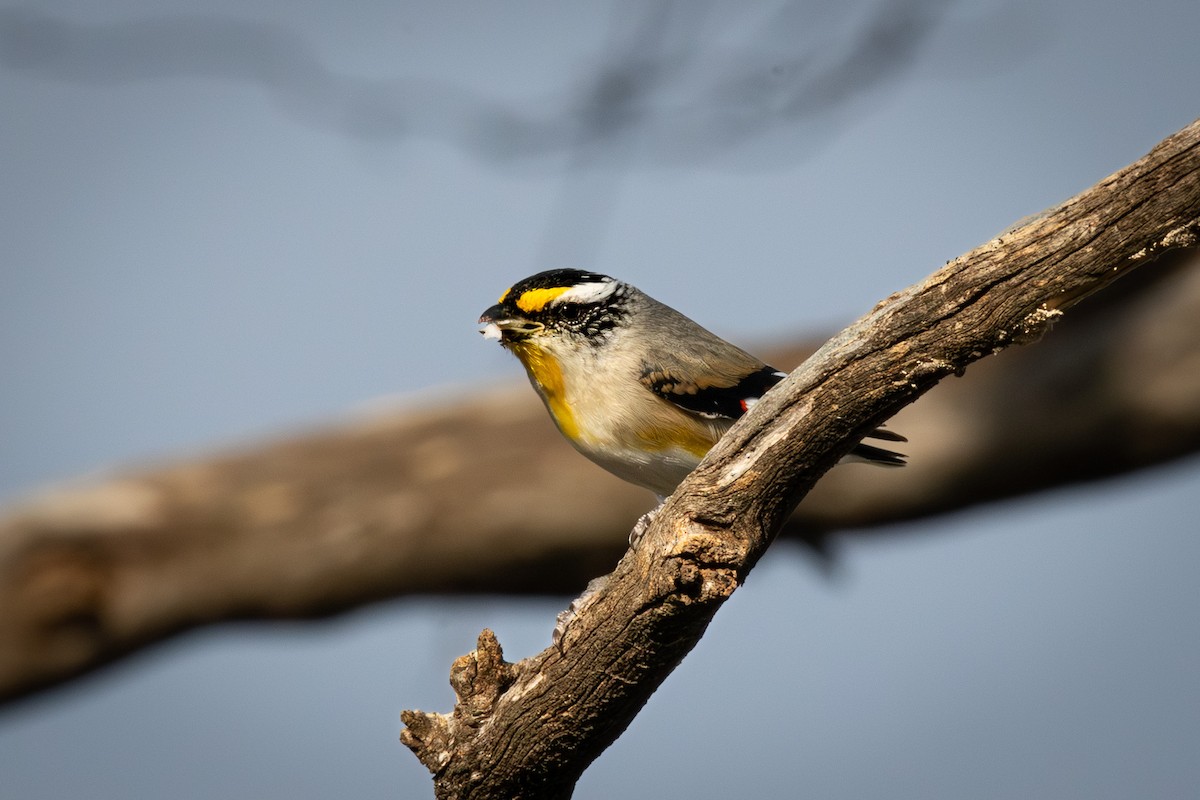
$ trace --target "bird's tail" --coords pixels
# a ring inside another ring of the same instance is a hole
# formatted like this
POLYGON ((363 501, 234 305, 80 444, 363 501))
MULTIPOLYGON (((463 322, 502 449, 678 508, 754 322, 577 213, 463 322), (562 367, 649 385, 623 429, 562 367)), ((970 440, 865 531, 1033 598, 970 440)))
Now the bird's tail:
MULTIPOLYGON (((842 461, 847 462, 859 462, 891 467, 901 467, 907 464, 907 455, 876 446, 860 443, 842 461)), ((904 436, 881 427, 868 434, 866 438, 875 439, 892 442, 907 442, 904 436)))

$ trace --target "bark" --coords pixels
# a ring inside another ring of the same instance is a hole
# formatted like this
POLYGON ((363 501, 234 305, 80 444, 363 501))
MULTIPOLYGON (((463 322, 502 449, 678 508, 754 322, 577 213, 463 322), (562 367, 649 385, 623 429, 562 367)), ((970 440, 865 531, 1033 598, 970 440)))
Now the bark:
MULTIPOLYGON (((620 558, 631 523, 654 503, 648 493, 612 479, 563 443, 527 385, 479 391, 473 402, 454 405, 434 400, 230 453, 130 470, 49 490, 0 514, 0 699, 11 699, 69 679, 166 637, 200 625, 235 619, 321 616, 389 597, 435 593, 574 593, 620 558)), ((1184 455, 1200 449, 1200 275, 1186 254, 1168 256, 1085 302, 1037 347, 1013 349, 972 368, 970 375, 945 382, 899 415, 892 426, 910 437, 911 466, 899 471, 847 465, 824 478, 787 525, 783 535, 820 545, 829 532, 910 519, 1072 482, 1117 474, 1184 455)), ((1088 256, 1108 264, 1108 228, 1132 236, 1126 218, 1109 224, 1106 208, 1134 213, 1150 203, 1106 182, 1083 225, 1095 236, 1083 245, 1088 256)), ((1178 186, 1163 184, 1151 198, 1164 226, 1190 218, 1195 200, 1178 186)), ((1048 218, 989 243, 994 252, 1043 247, 1034 235, 1050 235, 1048 218)), ((767 352, 776 366, 790 370, 815 348, 796 346, 767 352)))
POLYGON ((438 798, 568 798, 582 770, 623 731, 643 704, 700 637, 714 613, 745 578, 796 505, 822 475, 867 432, 945 378, 1010 345, 1035 342, 1075 303, 1172 247, 1195 247, 1200 233, 1200 123, 1161 143, 1149 156, 1034 221, 955 260, 919 284, 892 296, 820 349, 735 425, 670 497, 638 544, 625 553, 614 571, 573 605, 577 612, 560 645, 516 664, 505 663, 496 638, 484 630, 476 651, 456 661, 450 677, 460 701, 451 715, 405 712, 402 739, 433 773, 438 798))

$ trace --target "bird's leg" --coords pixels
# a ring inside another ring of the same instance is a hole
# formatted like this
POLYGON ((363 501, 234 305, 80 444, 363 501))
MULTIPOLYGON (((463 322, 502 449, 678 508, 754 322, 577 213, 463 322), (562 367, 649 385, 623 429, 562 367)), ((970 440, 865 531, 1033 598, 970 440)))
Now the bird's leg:
MULTIPOLYGON (((565 639, 572 622, 580 612, 606 584, 608 579, 607 575, 590 580, 582 595, 574 599, 567 608, 557 615, 555 627, 552 636, 552 643, 561 654, 565 654, 565 639)), ((659 504, 639 518, 629 536, 630 547, 636 547, 665 502, 665 498, 658 496, 659 504)))
MULTIPOLYGON (((562 655, 565 651, 565 638, 574 619, 581 611, 607 583, 608 576, 601 576, 590 581, 582 594, 571 602, 568 608, 557 614, 555 627, 552 636, 552 642, 562 655)), ((666 500, 662 496, 658 496, 659 504, 639 518, 629 536, 629 545, 634 548, 639 542, 666 500)))
POLYGON ((579 613, 607 583, 608 576, 606 575, 590 580, 582 595, 571 602, 568 608, 557 614, 555 627, 552 636, 552 643, 562 656, 565 652, 565 638, 571 623, 579 613))
POLYGON ((629 536, 629 543, 630 547, 636 547, 640 542, 646 531, 655 518, 665 502, 665 498, 661 496, 657 496, 659 501, 657 506, 641 516, 636 523, 629 536))

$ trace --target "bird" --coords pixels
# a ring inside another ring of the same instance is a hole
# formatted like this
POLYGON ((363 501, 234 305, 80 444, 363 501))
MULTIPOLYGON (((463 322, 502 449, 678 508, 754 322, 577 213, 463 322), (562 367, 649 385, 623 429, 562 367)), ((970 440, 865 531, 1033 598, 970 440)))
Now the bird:
MULTIPOLYGON (((607 275, 576 269, 551 269, 513 283, 478 319, 484 338, 496 340, 518 358, 560 432, 578 452, 616 476, 653 492, 662 503, 736 420, 787 375, 631 285, 607 275)), ((860 442, 845 459, 890 467, 905 466, 906 455, 860 442)), ((866 436, 891 443, 908 441, 903 436, 881 427, 866 436)))

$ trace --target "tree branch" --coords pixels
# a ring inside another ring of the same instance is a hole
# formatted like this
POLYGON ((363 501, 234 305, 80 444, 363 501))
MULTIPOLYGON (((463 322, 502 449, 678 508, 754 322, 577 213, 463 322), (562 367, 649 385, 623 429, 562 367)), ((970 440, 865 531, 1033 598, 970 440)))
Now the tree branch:
POLYGON ((476 651, 456 662, 454 685, 460 702, 451 716, 405 711, 403 740, 433 772, 439 798, 568 798, 579 775, 625 728, 650 695, 698 640, 717 609, 745 578, 800 499, 861 436, 947 376, 1011 345, 1036 341, 1068 307, 1172 247, 1195 247, 1200 233, 1200 122, 1161 143, 1146 157, 1025 226, 996 238, 879 305, 874 311, 832 339, 739 421, 670 497, 638 545, 626 553, 613 573, 580 601, 561 652, 554 647, 512 666, 505 664, 496 639, 485 630, 476 651))
MULTIPOLYGON (((0 702, 64 681, 180 631, 228 619, 322 616, 388 597, 425 593, 573 593, 620 558, 631 522, 653 503, 649 494, 605 474, 565 445, 528 386, 478 391, 476 401, 454 405, 439 399, 266 445, 75 482, 5 509, 0 524, 0 702)), ((1189 254, 1168 256, 1081 304, 1052 336, 1033 348, 1015 348, 977 365, 964 378, 944 382, 896 418, 895 427, 909 435, 910 466, 902 470, 839 469, 824 477, 782 532, 820 546, 830 531, 896 522, 1158 463, 1200 450, 1200 272, 1189 254)), ((816 348, 797 346, 765 354, 777 367, 792 368, 816 348)), ((1158 199, 1184 215, 1188 197, 1165 189, 1158 199)))

